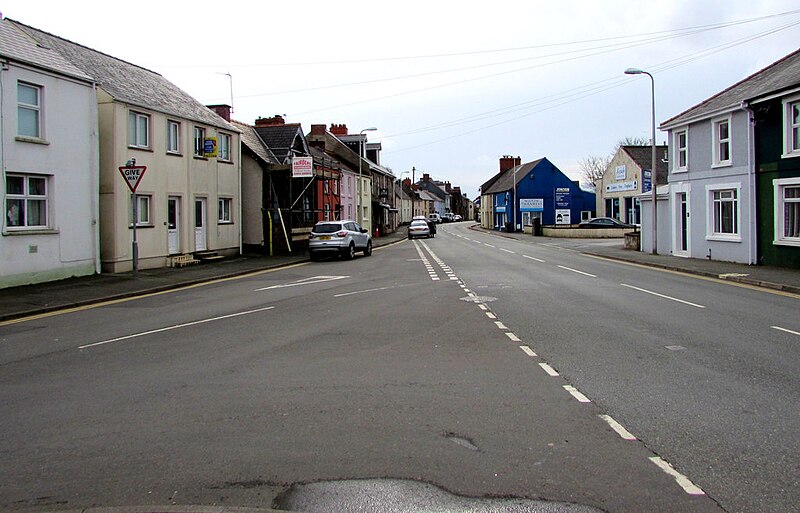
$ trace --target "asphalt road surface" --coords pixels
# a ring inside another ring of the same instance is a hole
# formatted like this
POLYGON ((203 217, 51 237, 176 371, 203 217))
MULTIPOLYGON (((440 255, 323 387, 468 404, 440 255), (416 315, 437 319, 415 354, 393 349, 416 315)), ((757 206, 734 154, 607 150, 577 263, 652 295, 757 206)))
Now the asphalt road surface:
POLYGON ((0 325, 0 510, 21 510, 152 504, 220 504, 268 507, 293 484, 355 479, 414 480, 463 496, 541 499, 612 512, 798 511, 798 355, 798 298, 589 258, 562 248, 513 241, 471 231, 458 224, 443 226, 435 239, 402 242, 351 261, 329 260, 61 314, 0 325))

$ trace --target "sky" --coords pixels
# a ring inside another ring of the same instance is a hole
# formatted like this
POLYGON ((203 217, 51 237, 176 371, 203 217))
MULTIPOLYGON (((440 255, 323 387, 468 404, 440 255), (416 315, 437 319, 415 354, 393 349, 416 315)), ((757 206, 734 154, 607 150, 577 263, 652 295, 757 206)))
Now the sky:
MULTIPOLYGON (((629 137, 651 139, 651 83, 646 75, 624 75, 624 70, 633 66, 653 73, 657 125, 800 48, 800 7, 795 0, 681 0, 637 2, 612 0, 510 1, 474 2, 426 0, 374 1, 234 2, 140 0, 128 2, 6 0, 0 4, 2 15, 159 73, 204 104, 233 104, 233 119, 247 123, 278 114, 309 132, 311 124, 346 124, 351 134, 371 127, 367 140, 382 144, 381 164, 401 178, 426 174, 460 187, 471 200, 479 195, 479 186, 498 172, 500 156, 512 155, 526 162, 546 157, 574 180, 581 179, 580 162, 587 157, 610 154, 619 140, 629 137)), ((658 131, 657 142, 666 143, 666 134, 658 131)))

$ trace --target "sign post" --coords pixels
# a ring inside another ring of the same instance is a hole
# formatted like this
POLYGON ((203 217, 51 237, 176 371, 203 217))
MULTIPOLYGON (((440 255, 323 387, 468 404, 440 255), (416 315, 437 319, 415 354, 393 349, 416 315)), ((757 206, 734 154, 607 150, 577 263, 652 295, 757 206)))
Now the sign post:
POLYGON ((134 279, 137 275, 138 269, 138 246, 136 229, 138 218, 138 204, 136 190, 147 168, 144 166, 127 165, 118 168, 131 191, 133 219, 132 228, 132 272, 134 279))

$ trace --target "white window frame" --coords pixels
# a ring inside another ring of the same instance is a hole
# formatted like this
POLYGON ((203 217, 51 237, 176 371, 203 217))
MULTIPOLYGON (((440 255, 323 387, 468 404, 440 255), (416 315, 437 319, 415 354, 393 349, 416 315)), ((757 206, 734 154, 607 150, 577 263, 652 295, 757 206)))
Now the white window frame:
POLYGON ((232 198, 228 197, 219 197, 218 200, 218 224, 232 224, 233 220, 232 216, 233 202, 232 198))
POLYGON ((225 162, 232 162, 231 150, 232 136, 229 134, 219 132, 218 135, 218 160, 225 162))
MULTIPOLYGON (((783 235, 785 230, 784 221, 785 221, 784 210, 785 201, 784 194, 785 187, 800 187, 800 177, 793 178, 777 179, 773 180, 774 202, 774 232, 773 245, 779 245, 800 247, 800 237, 786 237, 783 235)), ((792 200, 793 204, 796 201, 792 200)))
POLYGON ((17 83, 17 112, 18 116, 17 123, 17 135, 24 138, 43 139, 42 106, 43 90, 43 86, 21 81, 17 83), (36 121, 36 134, 23 134, 20 130, 20 111, 31 111, 35 113, 36 121), (26 87, 34 90, 36 94, 36 104, 24 103, 19 98, 19 88, 26 87))
MULTIPOLYGON (((136 227, 150 227, 154 226, 152 213, 152 207, 153 203, 152 198, 152 194, 148 193, 136 193, 137 209, 137 220, 136 227)), ((129 228, 133 227, 133 212, 132 205, 129 200, 129 228)))
POLYGON ((323 220, 326 221, 330 221, 331 219, 331 208, 329 203, 325 202, 323 206, 323 220))
POLYGON ((50 177, 46 175, 41 175, 18 173, 7 173, 5 181, 6 185, 4 209, 4 224, 9 231, 19 231, 46 230, 51 228, 50 201, 50 177), (44 224, 30 224, 30 203, 44 201, 44 224), (22 193, 10 193, 7 189, 10 178, 21 178, 23 182, 22 193), (35 194, 31 192, 30 179, 43 180, 44 184, 44 194, 35 194), (23 220, 22 224, 11 225, 12 216, 16 216, 16 221, 23 220), (17 208, 12 212, 13 206, 17 208))
POLYGON ((738 242, 742 242, 741 229, 742 225, 741 210, 742 205, 741 188, 741 183, 720 183, 718 184, 706 185, 706 208, 707 218, 706 235, 705 239, 711 241, 738 242), (734 201, 735 205, 734 213, 735 217, 734 222, 734 233, 715 232, 715 228, 716 222, 717 204, 714 197, 716 193, 726 192, 724 191, 734 191, 735 195, 734 201))
POLYGON ((174 120, 167 120, 166 149, 167 154, 181 155, 181 123, 174 120))
POLYGON ((730 166, 732 163, 732 129, 731 116, 716 118, 712 120, 712 153, 713 157, 712 167, 719 167, 730 166), (723 125, 727 125, 727 138, 721 138, 720 130, 723 125), (727 159, 722 159, 722 146, 727 144, 727 159))
POLYGON ((194 146, 193 149, 193 153, 194 157, 199 158, 205 158, 204 144, 206 131, 205 127, 194 126, 193 131, 193 141, 194 146))
POLYGON ((128 119, 128 128, 129 132, 128 137, 128 146, 132 148, 150 149, 151 131, 151 119, 150 115, 130 109, 128 119), (144 123, 145 133, 144 141, 140 140, 140 135, 141 123, 144 123))
POLYGON ((673 130, 673 141, 674 153, 672 161, 673 163, 673 167, 672 172, 675 173, 687 172, 689 168, 689 127, 673 130), (685 138, 685 145, 682 149, 679 143, 681 134, 683 134, 685 138), (682 151, 685 155, 685 165, 681 166, 680 163, 680 156, 682 151))
POLYGON ((782 102, 783 106, 783 151, 782 158, 800 157, 800 122, 794 123, 792 112, 794 108, 800 109, 800 94, 794 96, 785 98, 782 102))

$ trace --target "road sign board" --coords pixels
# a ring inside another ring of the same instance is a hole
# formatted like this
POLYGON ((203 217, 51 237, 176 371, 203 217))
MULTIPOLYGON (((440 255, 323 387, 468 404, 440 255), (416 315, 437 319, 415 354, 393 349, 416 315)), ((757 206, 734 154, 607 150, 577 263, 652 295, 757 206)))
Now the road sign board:
POLYGON ((146 170, 146 166, 121 166, 119 170, 126 182, 132 193, 135 193, 138 186, 146 170))

